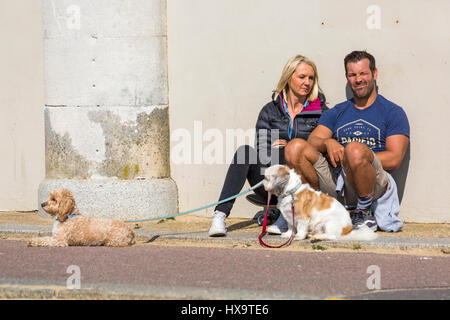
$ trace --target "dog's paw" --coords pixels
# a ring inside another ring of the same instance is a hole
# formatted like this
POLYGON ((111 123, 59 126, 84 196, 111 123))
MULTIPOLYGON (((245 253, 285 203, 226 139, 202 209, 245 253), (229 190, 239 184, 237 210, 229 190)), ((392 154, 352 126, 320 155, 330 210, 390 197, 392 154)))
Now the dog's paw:
POLYGON ((296 240, 302 240, 306 239, 306 234, 298 234, 293 238, 296 240))
POLYGON ((51 237, 42 237, 40 238, 33 238, 29 240, 27 244, 28 244, 29 247, 41 247, 52 246, 54 241, 53 240, 51 237))
POLYGON ((36 247, 41 246, 40 243, 41 242, 37 239, 31 239, 27 242, 27 246, 30 247, 36 247))
POLYGON ((292 235, 292 231, 285 231, 287 232, 281 233, 280 237, 283 238, 290 238, 292 235))

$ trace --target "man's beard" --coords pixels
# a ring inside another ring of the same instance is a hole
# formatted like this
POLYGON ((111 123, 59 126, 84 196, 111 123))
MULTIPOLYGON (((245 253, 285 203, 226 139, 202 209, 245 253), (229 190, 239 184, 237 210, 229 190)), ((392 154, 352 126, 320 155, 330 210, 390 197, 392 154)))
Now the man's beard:
POLYGON ((365 99, 369 97, 372 93, 374 89, 375 86, 374 81, 370 81, 372 82, 368 82, 367 85, 366 90, 360 91, 359 92, 351 88, 352 90, 353 96, 359 99, 365 99))

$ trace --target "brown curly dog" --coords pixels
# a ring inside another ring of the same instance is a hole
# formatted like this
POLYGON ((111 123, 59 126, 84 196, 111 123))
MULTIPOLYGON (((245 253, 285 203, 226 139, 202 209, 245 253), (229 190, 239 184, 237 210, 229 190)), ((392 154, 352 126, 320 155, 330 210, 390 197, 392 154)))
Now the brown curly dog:
POLYGON ((53 237, 32 238, 28 243, 29 246, 129 246, 135 243, 134 238, 134 231, 121 221, 109 219, 95 219, 84 216, 80 214, 76 206, 74 198, 71 192, 66 189, 58 189, 50 192, 49 200, 41 204, 42 208, 51 215, 57 217, 52 231, 53 237))

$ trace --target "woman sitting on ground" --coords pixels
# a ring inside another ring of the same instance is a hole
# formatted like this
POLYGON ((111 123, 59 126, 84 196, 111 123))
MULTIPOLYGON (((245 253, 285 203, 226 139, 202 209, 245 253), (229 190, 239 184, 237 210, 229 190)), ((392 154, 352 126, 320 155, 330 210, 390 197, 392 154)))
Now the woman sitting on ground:
MULTIPOLYGON (((272 100, 263 107, 259 114, 256 126, 256 148, 246 145, 239 147, 235 153, 232 162, 229 167, 220 196, 219 201, 225 199, 241 192, 246 180, 253 186, 264 179, 264 169, 274 164, 285 164, 284 148, 291 139, 298 138, 307 139, 309 135, 316 126, 322 113, 327 109, 324 96, 321 92, 316 65, 309 59, 301 55, 297 55, 288 60, 283 70, 277 86, 272 96, 272 100)), ((209 236, 226 236, 226 226, 225 219, 230 215, 235 199, 217 205, 213 214, 212 226, 209 231, 209 236)), ((280 234, 288 228, 281 214, 277 221, 267 229, 269 233, 280 234)), ((267 193, 262 186, 254 190, 263 201, 267 201, 267 193)))

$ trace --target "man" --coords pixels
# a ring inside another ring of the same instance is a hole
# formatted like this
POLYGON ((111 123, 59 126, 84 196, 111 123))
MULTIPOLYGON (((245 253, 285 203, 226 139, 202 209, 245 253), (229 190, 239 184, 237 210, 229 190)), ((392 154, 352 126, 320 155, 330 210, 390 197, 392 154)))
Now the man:
MULTIPOLYGON (((347 205, 356 205, 356 209, 351 216, 354 228, 358 228, 364 224, 373 230, 377 230, 377 225, 371 209, 372 203, 384 195, 390 186, 387 172, 399 168, 409 144, 409 123, 406 115, 402 108, 378 94, 375 83, 378 73, 373 56, 365 51, 353 51, 345 57, 344 62, 347 81, 353 93, 353 98, 337 105, 323 114, 319 120, 319 124, 312 132, 307 141, 300 139, 293 140, 286 146, 285 155, 288 166, 295 169, 302 177, 303 181, 308 183, 314 188, 338 198, 336 186, 339 176, 343 177, 344 185, 344 195, 338 199, 347 205)), ((277 221, 272 229, 276 229, 277 221)))

